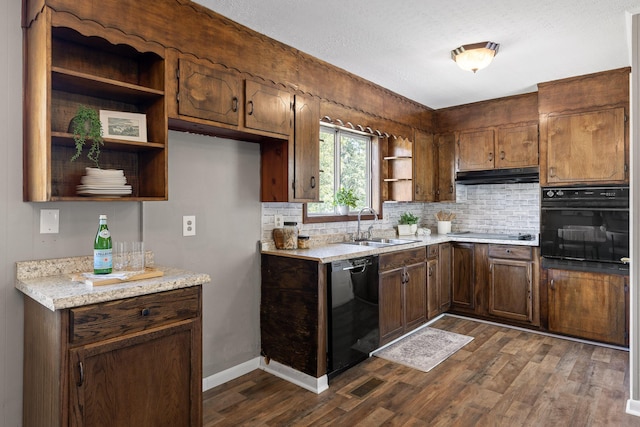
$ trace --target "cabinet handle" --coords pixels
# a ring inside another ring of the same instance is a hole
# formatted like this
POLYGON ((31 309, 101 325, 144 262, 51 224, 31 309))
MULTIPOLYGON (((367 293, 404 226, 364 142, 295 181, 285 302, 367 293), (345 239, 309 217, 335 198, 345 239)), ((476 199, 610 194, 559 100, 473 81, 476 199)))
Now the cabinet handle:
POLYGON ((428 270, 428 275, 430 278, 433 274, 433 269, 430 267, 428 270))
POLYGON ((143 316, 144 317, 149 315, 150 313, 150 309, 148 308, 143 308, 141 311, 141 316, 143 316))
POLYGON ((449 188, 449 193, 452 194, 453 194, 454 190, 452 189, 454 188, 452 183, 449 188))
POLYGON ((237 112, 238 110, 238 98, 234 96, 232 100, 232 110, 233 112, 237 112))
POLYGON ((555 290, 555 282, 553 278, 550 283, 550 288, 551 290, 555 290))
POLYGON ((316 181, 315 176, 312 176, 310 179, 310 185, 312 189, 315 189, 316 185, 316 181))
POLYGON ((247 114, 250 115, 254 114, 253 113, 253 101, 249 101, 248 104, 250 108, 247 114))
POLYGON ((505 153, 506 152, 502 151, 500 153, 500 159, 503 160, 505 159, 505 153))
POLYGON ((551 177, 555 177, 555 167, 550 167, 549 170, 549 176, 551 177))
POLYGON ((489 156, 488 160, 490 161, 493 161, 493 153, 491 152, 490 151, 489 156))
POLYGON ((77 384, 78 387, 82 386, 84 382, 84 369, 83 364, 81 361, 78 363, 79 369, 79 373, 80 375, 79 380, 77 384))

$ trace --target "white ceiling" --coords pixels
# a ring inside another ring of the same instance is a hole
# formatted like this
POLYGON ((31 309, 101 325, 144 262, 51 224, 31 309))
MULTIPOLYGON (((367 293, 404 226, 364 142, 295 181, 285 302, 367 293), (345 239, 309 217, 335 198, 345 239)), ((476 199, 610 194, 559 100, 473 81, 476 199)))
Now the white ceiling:
POLYGON ((435 109, 534 91, 537 83, 612 69, 630 65, 630 13, 640 13, 640 0, 446 0, 239 0, 195 0, 200 4, 254 30, 371 81, 413 100, 435 109), (499 52, 490 66, 476 74, 459 69, 450 57, 450 51, 457 46, 491 40, 500 44, 499 52))

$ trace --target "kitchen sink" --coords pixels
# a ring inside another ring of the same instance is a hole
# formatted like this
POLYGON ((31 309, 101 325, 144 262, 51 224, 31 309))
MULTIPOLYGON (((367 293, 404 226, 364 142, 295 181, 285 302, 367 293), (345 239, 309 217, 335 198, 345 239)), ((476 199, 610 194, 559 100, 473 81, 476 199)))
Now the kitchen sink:
POLYGON ((409 244, 417 242, 416 240, 403 239, 387 238, 377 238, 373 239, 343 242, 342 243, 354 245, 376 247, 382 247, 393 246, 398 245, 409 244))

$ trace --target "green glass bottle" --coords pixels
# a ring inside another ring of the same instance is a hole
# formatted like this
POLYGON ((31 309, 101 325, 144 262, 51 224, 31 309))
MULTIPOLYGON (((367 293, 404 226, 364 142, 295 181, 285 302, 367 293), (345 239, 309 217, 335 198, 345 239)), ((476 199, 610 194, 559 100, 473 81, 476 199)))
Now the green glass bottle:
POLYGON ((108 274, 112 272, 112 242, 110 233, 107 224, 107 215, 99 215, 99 226, 94 243, 94 274, 108 274))

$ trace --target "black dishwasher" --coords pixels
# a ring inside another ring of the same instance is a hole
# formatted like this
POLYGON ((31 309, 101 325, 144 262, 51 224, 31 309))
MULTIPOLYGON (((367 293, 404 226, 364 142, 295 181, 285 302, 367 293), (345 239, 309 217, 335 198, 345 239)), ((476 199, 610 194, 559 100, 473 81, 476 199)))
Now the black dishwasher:
POLYGON ((329 266, 329 277, 327 291, 327 300, 330 305, 328 312, 328 347, 327 370, 329 379, 369 357, 369 353, 378 348, 379 343, 378 278, 378 256, 369 256, 333 262, 329 266))

